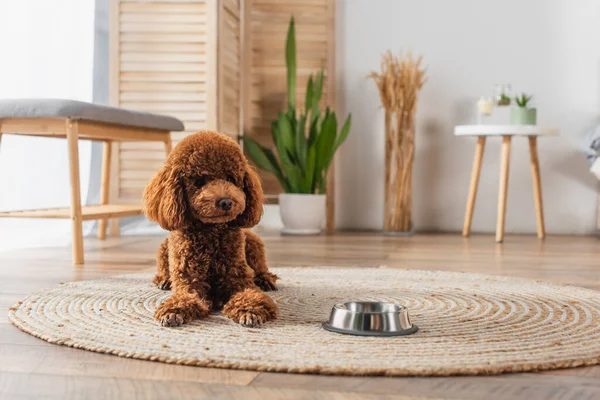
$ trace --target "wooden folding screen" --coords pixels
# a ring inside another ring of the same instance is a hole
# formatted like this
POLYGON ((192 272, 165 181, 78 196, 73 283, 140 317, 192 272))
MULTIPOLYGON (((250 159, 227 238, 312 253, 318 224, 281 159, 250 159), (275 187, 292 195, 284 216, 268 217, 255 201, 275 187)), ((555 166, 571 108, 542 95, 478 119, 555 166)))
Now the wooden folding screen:
POLYGON ((217 131, 237 138, 241 133, 241 116, 242 109, 241 105, 242 93, 241 89, 242 59, 242 17, 243 9, 241 4, 243 0, 225 0, 219 1, 220 7, 218 11, 218 45, 217 49, 218 63, 217 67, 218 83, 217 87, 218 107, 217 131))
MULTIPOLYGON (((186 131, 173 133, 174 144, 188 134, 204 129, 215 129, 237 138, 240 133, 240 80, 239 76, 240 60, 240 0, 155 1, 149 0, 138 1, 112 0, 111 27, 111 103, 126 108, 170 115, 182 119, 186 131)), ((164 160, 164 150, 160 145, 133 143, 120 144, 116 175, 118 199, 139 203, 144 186, 164 160)))
MULTIPOLYGON (((286 31, 291 15, 295 16, 298 66, 297 96, 299 105, 303 102, 308 75, 324 67, 325 79, 323 104, 334 105, 334 0, 111 0, 111 60, 110 64, 111 104, 123 107, 175 116, 185 123, 185 132, 173 134, 174 144, 184 136, 202 129, 214 129, 234 137, 248 135, 266 144, 271 145, 270 122, 286 105, 286 79, 284 53, 286 31)), ((114 170, 112 193, 120 201, 139 202, 144 186, 164 160, 164 149, 156 144, 123 144, 113 152, 119 155, 114 170)), ((265 192, 271 199, 282 190, 270 174, 260 172, 265 192)), ((333 228, 333 190, 329 197, 328 227, 333 228)), ((333 187, 333 178, 328 186, 333 187)))

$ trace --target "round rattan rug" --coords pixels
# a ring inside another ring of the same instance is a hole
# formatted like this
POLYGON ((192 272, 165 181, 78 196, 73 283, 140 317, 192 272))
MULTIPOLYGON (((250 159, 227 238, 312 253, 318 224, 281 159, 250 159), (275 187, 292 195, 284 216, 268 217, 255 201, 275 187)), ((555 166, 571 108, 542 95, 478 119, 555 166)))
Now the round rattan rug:
POLYGON ((219 315, 177 328, 160 327, 152 318, 153 310, 171 294, 153 287, 150 274, 129 275, 100 280, 69 283, 30 296, 9 311, 9 320, 24 331, 52 343, 126 357, 190 365, 254 370, 352 375, 385 375, 389 376, 479 374, 542 370, 595 364, 600 361, 600 293, 580 288, 493 276, 433 271, 402 270, 382 268, 279 268, 274 270, 281 278, 279 291, 270 293, 280 307, 280 318, 259 328, 244 328, 219 315), (378 301, 397 301, 409 308, 412 320, 421 329, 413 335, 396 337, 366 337, 342 335, 326 331, 321 327, 334 303, 349 300, 378 301))

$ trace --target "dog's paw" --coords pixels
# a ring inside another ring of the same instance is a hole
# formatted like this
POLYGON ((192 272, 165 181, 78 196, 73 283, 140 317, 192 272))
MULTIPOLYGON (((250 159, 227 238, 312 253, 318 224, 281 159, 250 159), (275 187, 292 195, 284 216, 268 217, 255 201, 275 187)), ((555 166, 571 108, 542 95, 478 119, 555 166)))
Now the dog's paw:
POLYGON ((170 327, 174 327, 183 325, 186 321, 185 316, 181 310, 175 307, 169 307, 164 303, 159 306, 154 315, 154 318, 159 322, 161 326, 170 327))
POLYGON ((268 272, 262 274, 256 275, 254 279, 254 283, 263 291, 277 291, 276 282, 278 278, 276 275, 268 272))
POLYGON ((166 279, 158 283, 158 285, 157 285, 159 289, 167 291, 171 289, 171 281, 168 279, 166 279))
POLYGON ((228 317, 233 321, 245 326, 252 327, 257 326, 272 320, 276 319, 278 312, 278 308, 271 298, 257 288, 251 288, 235 294, 225 305, 222 311, 224 315, 228 317))
POLYGON ((247 313, 243 313, 239 316, 239 320, 238 323, 243 326, 248 327, 256 327, 264 323, 265 322, 263 316, 255 314, 250 312, 245 312, 247 313))
POLYGON ((175 327, 180 326, 184 324, 184 319, 182 315, 181 314, 173 313, 169 313, 161 317, 160 322, 161 326, 168 327, 175 327))
POLYGON ((156 275, 153 279, 153 283, 156 284, 159 289, 164 290, 170 290, 171 288, 171 282, 169 278, 161 275, 156 275))
POLYGON ((211 304, 205 300, 197 298, 193 296, 189 297, 183 297, 172 296, 164 302, 160 304, 155 312, 154 317, 163 326, 173 327, 176 326, 180 326, 191 321, 204 318, 208 316, 211 304))

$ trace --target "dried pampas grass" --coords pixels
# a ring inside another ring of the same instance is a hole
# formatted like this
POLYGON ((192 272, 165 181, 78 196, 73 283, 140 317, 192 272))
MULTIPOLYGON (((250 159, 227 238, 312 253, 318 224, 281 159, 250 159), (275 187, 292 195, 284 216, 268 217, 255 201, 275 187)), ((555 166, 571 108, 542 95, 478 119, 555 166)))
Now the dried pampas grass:
POLYGON ((368 77, 373 79, 378 87, 382 104, 385 110, 385 179, 384 230, 390 232, 406 232, 411 229, 412 199, 412 171, 414 158, 415 138, 415 116, 419 91, 426 82, 425 70, 422 66, 422 57, 414 58, 410 51, 397 57, 388 51, 383 55, 381 65, 381 72, 372 72, 368 77))

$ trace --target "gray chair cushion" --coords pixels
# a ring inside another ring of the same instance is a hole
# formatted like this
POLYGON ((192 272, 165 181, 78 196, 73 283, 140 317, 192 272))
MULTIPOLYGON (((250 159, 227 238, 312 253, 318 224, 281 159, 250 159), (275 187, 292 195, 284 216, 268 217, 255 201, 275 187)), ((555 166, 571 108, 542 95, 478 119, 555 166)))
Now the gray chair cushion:
POLYGON ((5 118, 67 118, 142 128, 166 130, 171 131, 181 131, 185 129, 181 121, 173 117, 94 104, 74 100, 54 99, 7 99, 0 101, 0 119, 5 118))

